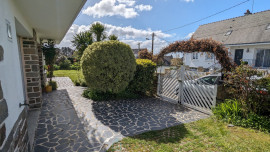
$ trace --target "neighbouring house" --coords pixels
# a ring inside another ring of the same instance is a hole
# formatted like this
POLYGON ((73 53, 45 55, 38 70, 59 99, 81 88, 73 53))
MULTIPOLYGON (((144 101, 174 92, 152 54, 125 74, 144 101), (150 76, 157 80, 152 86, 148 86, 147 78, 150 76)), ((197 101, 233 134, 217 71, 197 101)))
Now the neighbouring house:
POLYGON ((177 68, 177 66, 170 64, 172 63, 172 59, 174 59, 172 55, 168 56, 164 56, 163 58, 163 61, 162 66, 158 66, 157 69, 157 71, 156 72, 161 74, 165 74, 167 72, 165 71, 170 71, 172 69, 177 68))
MULTIPOLYGON (((245 61, 251 66, 255 68, 266 69, 270 69, 270 10, 265 11, 252 14, 248 11, 242 16, 203 25, 202 25, 197 29, 193 36, 196 39, 211 38, 215 40, 223 43, 229 49, 231 59, 238 65, 242 62, 240 61, 245 61)), ((190 67, 196 68, 201 67, 210 69, 212 67, 220 68, 220 66, 216 60, 213 54, 199 53, 184 53, 184 64, 190 67)))
POLYGON ((83 6, 86 0, 4 0, 0 0, 0 152, 12 152, 16 151, 25 152, 32 150, 32 145, 29 141, 27 119, 30 109, 40 108, 42 103, 42 94, 41 85, 44 81, 43 62, 44 58, 42 54, 40 39, 54 39, 58 44, 64 36, 83 6))
POLYGON ((163 59, 163 66, 170 66, 171 65, 171 61, 173 58, 172 54, 171 56, 164 56, 163 59))
POLYGON ((147 48, 144 48, 140 49, 132 49, 134 55, 137 60, 139 56, 139 51, 143 50, 147 50, 147 48))

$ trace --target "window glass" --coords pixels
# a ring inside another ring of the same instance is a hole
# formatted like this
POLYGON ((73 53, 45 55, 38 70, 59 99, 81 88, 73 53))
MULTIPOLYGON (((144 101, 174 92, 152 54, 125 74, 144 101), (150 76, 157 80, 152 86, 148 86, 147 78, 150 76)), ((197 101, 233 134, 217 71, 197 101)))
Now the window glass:
POLYGON ((211 85, 215 84, 215 82, 217 78, 217 76, 207 76, 209 77, 204 77, 199 79, 200 82, 204 84, 211 84, 211 85))
POLYGON ((229 32, 228 30, 226 34, 225 32, 225 36, 227 36, 231 35, 232 31, 231 29, 229 32))
POLYGON ((192 59, 198 59, 198 53, 192 53, 192 59))
POLYGON ((270 49, 261 49, 257 50, 255 65, 256 67, 260 67, 265 68, 270 67, 270 49))

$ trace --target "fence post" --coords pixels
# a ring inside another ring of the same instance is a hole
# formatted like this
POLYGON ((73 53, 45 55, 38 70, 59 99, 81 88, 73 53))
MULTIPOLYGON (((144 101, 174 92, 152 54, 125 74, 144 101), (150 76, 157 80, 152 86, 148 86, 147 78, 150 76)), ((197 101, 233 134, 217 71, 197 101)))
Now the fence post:
POLYGON ((159 96, 161 96, 162 92, 162 76, 160 72, 158 75, 158 81, 157 94, 159 96))
POLYGON ((182 65, 179 73, 178 83, 179 81, 179 90, 177 91, 179 91, 178 95, 179 95, 178 99, 178 103, 181 103, 182 104, 184 99, 183 96, 183 87, 184 79, 185 67, 183 66, 182 65))
POLYGON ((216 102, 217 94, 217 84, 215 84, 214 87, 214 91, 213 104, 212 104, 214 108, 216 106, 216 102))

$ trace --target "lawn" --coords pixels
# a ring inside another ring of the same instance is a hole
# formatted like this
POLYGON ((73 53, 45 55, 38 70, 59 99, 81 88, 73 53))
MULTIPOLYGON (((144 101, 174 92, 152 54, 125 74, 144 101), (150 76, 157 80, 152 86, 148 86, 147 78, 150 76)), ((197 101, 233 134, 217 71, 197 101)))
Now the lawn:
POLYGON ((82 74, 78 71, 76 70, 56 70, 58 71, 54 71, 54 76, 57 77, 68 77, 74 82, 76 79, 77 81, 78 75, 82 74))
POLYGON ((236 151, 240 151, 247 152, 245 151, 265 152, 270 151, 270 136, 269 134, 253 130, 239 127, 227 127, 227 125, 213 118, 206 119, 191 123, 177 126, 158 131, 153 131, 141 134, 136 136, 124 138, 123 140, 119 142, 114 144, 108 151, 141 152, 141 151, 148 152, 165 152, 188 151, 229 151, 227 152, 236 151))

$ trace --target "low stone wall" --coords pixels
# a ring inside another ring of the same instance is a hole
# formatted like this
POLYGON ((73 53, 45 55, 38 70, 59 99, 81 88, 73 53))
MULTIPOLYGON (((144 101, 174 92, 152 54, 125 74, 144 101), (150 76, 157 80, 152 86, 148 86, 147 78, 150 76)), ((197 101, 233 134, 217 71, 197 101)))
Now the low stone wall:
MULTIPOLYGON (((9 135, 5 140, 3 147, 0 151, 7 152, 12 152, 16 151, 23 152, 30 152, 30 147, 28 135, 27 126, 27 119, 26 121, 27 115, 27 111, 25 107, 24 109, 18 118, 12 130, 9 135)), ((5 124, 3 124, 0 128, 0 136, 3 134, 5 134, 5 124)))

